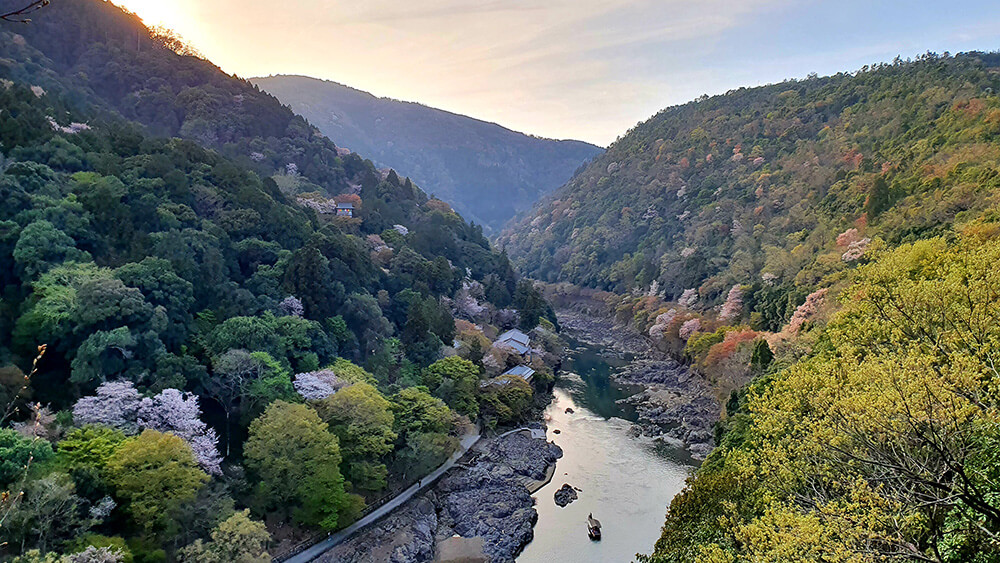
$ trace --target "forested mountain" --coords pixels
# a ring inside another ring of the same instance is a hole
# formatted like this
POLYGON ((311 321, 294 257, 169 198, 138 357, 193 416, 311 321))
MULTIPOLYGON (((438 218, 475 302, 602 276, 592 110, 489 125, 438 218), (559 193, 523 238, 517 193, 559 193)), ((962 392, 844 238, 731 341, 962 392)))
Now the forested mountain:
POLYGON ((628 133, 556 193, 506 230, 499 240, 523 270, 538 279, 567 281, 617 291, 649 288, 655 282, 666 298, 677 298, 687 289, 696 289, 704 299, 719 300, 733 284, 754 284, 764 275, 776 283, 809 286, 822 277, 847 267, 837 235, 855 227, 863 238, 881 237, 893 244, 945 232, 952 223, 991 205, 996 199, 1000 105, 1000 55, 971 53, 953 57, 925 56, 916 61, 869 66, 854 74, 841 74, 738 90, 666 109, 628 133))
MULTIPOLYGON (((267 561, 271 533, 291 542, 311 530, 335 530, 353 521, 367 503, 408 484, 452 454, 463 416, 493 424, 514 423, 530 405, 533 388, 523 381, 505 386, 479 386, 479 379, 498 375, 515 359, 491 347, 486 333, 517 326, 530 331, 551 314, 531 283, 517 278, 505 254, 493 251, 481 230, 395 172, 383 173, 356 154, 347 154, 272 97, 196 57, 178 54, 175 40, 151 32, 135 17, 102 0, 68 0, 47 6, 28 24, 0 29, 0 402, 0 558, 18 561, 267 561), (334 214, 337 205, 350 203, 354 212, 334 214)), ((538 386, 551 381, 551 373, 538 363, 538 386)))
MULTIPOLYGON (((554 298, 573 300, 580 292, 608 303, 619 320, 645 332, 662 351, 686 362, 725 406, 725 418, 715 427, 715 448, 670 506, 661 537, 644 563, 800 561, 821 562, 930 561, 943 563, 988 562, 1000 558, 1000 398, 995 360, 1000 334, 998 187, 1000 182, 1000 57, 995 52, 951 56, 929 55, 840 75, 739 90, 663 111, 619 140, 608 152, 500 238, 517 262, 536 276, 592 286, 588 291, 560 283, 549 287, 554 298)), ((645 409, 655 415, 677 399, 645 409)))
POLYGON ((498 230, 517 213, 528 209, 543 196, 566 182, 581 165, 602 152, 601 148, 579 141, 542 139, 515 132, 494 124, 417 104, 378 97, 337 83, 300 76, 273 76, 250 79, 253 83, 275 96, 340 144, 371 158, 378 165, 391 167, 431 190, 438 197, 452 203, 463 216, 492 230, 498 230))

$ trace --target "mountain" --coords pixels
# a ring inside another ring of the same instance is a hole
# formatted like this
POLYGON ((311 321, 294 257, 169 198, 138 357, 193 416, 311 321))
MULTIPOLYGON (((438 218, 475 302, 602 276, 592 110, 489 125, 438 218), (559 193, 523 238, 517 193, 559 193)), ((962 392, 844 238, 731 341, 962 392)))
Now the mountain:
POLYGON ((1000 451, 1000 397, 995 360, 1000 334, 1000 196, 1000 53, 967 53, 954 56, 932 54, 837 75, 738 90, 667 109, 630 131, 566 185, 506 229, 498 240, 527 274, 558 283, 547 286, 552 298, 571 303, 588 296, 625 324, 648 335, 653 346, 686 364, 681 380, 673 363, 616 374, 620 381, 643 384, 636 413, 645 432, 659 420, 663 434, 687 441, 710 434, 715 446, 668 508, 660 539, 640 563, 779 561, 933 561, 948 563, 1000 560, 1000 478, 996 452, 1000 451), (694 423, 698 413, 683 391, 710 388, 725 414, 711 432, 694 423))
MULTIPOLYGON (((480 386, 477 380, 498 375, 516 360, 491 350, 483 330, 556 328, 542 317, 553 317, 532 282, 518 278, 506 256, 450 207, 392 171, 379 172, 369 160, 343 150, 274 98, 198 57, 178 54, 176 40, 150 31, 137 17, 101 0, 68 0, 43 6, 26 25, 0 24, 0 365, 0 561, 211 561, 237 547, 216 541, 222 529, 240 530, 239 559, 270 560, 264 549, 282 550, 353 522, 368 501, 383 498, 449 457, 457 448, 460 416, 514 425, 532 404, 532 385, 480 386), (271 531, 283 539, 269 545, 271 531)), ((551 384, 551 371, 538 356, 534 386, 551 384)))
POLYGON ((808 289, 824 277, 837 276, 851 265, 845 255, 851 242, 878 237, 895 244, 949 231, 951 224, 967 220, 994 203, 1000 180, 998 153, 1000 106, 1000 54, 970 53, 952 57, 928 55, 911 62, 897 61, 847 73, 737 90, 666 109, 627 133, 573 179, 509 227, 498 240, 524 272, 540 280, 563 281, 620 292, 651 289, 673 300, 690 288, 711 302, 721 299, 734 284, 788 284, 808 289))
POLYGON ((582 164, 600 154, 603 149, 580 141, 543 139, 518 133, 494 124, 413 103, 378 97, 337 83, 300 76, 273 76, 249 80, 275 96, 340 144, 371 158, 378 165, 395 169, 450 203, 465 216, 491 230, 498 230, 517 213, 526 210, 540 198, 566 182, 582 164))

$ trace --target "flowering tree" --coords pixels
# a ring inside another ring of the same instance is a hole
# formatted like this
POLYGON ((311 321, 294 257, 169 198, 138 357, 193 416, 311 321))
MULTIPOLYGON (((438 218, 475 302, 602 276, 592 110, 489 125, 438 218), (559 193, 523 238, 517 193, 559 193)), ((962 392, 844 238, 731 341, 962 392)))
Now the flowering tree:
POLYGON ((175 434, 189 443, 200 465, 209 473, 220 474, 221 457, 217 448, 217 436, 215 430, 208 427, 200 418, 201 412, 197 396, 174 389, 167 389, 152 398, 143 398, 129 381, 105 382, 98 388, 95 396, 81 398, 73 408, 74 422, 79 425, 96 424, 116 428, 132 435, 142 429, 151 429, 175 434))
POLYGON ((456 295, 453 304, 453 309, 456 316, 474 321, 482 317, 488 309, 478 301, 473 295, 470 284, 464 282, 462 287, 456 295))
POLYGON ((786 331, 794 335, 798 333, 801 329, 804 323, 815 315, 818 311, 824 300, 825 296, 828 292, 830 288, 824 288, 814 292, 807 297, 805 302, 797 308, 789 322, 786 331))
POLYGON ((683 307, 688 308, 693 308, 697 304, 699 297, 697 290, 693 288, 689 288, 684 291, 681 296, 678 300, 678 304, 683 307))
POLYGON ((670 310, 657 316, 654 324, 650 327, 648 335, 655 340, 661 340, 664 338, 665 332, 676 317, 677 313, 677 309, 670 309, 670 310))
POLYGON ((142 397, 130 381, 113 381, 103 383, 97 388, 95 396, 81 397, 73 407, 74 422, 78 425, 95 424, 113 427, 130 434, 138 432, 139 428, 137 422, 138 412, 142 397))
POLYGON ((68 563, 119 563, 123 561, 123 556, 121 550, 113 550, 108 547, 103 547, 99 548, 92 546, 88 546, 85 550, 66 556, 65 561, 68 563))
POLYGON ((288 296, 279 303, 278 308, 279 313, 283 316, 287 316, 302 317, 304 314, 304 307, 302 301, 294 296, 288 296))
POLYGON ((217 447, 218 439, 214 429, 209 428, 199 417, 201 413, 198 397, 191 393, 183 393, 175 389, 166 389, 154 397, 143 399, 138 410, 137 423, 142 428, 149 428, 162 432, 170 432, 182 438, 189 443, 199 464, 210 474, 221 474, 220 466, 221 460, 217 447))
POLYGON ((743 307, 743 290, 740 285, 734 285, 729 292, 726 300, 721 309, 718 317, 721 322, 729 322, 736 319, 741 315, 743 307))
POLYGON ((293 384, 295 389, 301 396, 307 400, 312 401, 325 399, 347 385, 347 382, 337 376, 333 370, 326 369, 312 372, 301 373, 296 375, 293 384))
POLYGON ((687 340, 695 333, 701 329, 701 321, 697 317, 686 321, 682 324, 679 330, 679 337, 683 340, 687 340))
POLYGON ((852 242, 842 256, 842 260, 845 262, 853 262, 862 258, 867 250, 868 246, 871 241, 869 237, 852 242))

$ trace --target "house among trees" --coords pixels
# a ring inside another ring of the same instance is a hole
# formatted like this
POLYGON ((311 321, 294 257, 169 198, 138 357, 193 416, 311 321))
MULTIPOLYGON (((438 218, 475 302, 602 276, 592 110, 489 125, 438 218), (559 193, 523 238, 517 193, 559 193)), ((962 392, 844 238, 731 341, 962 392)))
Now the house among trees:
POLYGON ((350 202, 342 202, 337 204, 336 211, 336 215, 339 217, 354 217, 354 204, 350 202))
POLYGON ((530 383, 535 371, 534 369, 524 365, 520 365, 512 368, 503 373, 502 376, 515 376, 520 377, 530 383))
POLYGON ((500 335, 497 339, 497 344, 505 344, 511 347, 519 354, 523 356, 530 353, 530 339, 528 335, 521 331, 516 329, 512 329, 500 335))

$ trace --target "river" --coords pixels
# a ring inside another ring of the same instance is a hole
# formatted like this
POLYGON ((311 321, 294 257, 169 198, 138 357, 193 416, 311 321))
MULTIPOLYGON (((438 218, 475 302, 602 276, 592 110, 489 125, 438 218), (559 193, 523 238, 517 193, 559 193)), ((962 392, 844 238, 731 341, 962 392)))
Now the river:
POLYGON ((557 463, 552 482, 536 492, 538 517, 533 540, 517 558, 517 563, 552 563, 566 561, 577 563, 612 563, 632 561, 636 552, 649 553, 658 537, 669 502, 682 488, 696 462, 681 449, 654 443, 650 438, 631 438, 628 431, 635 414, 615 403, 628 394, 611 381, 609 373, 629 361, 600 349, 570 340, 571 349, 554 392, 554 399, 546 411, 548 438, 563 449, 564 455, 557 463), (565 482, 580 489, 579 498, 563 509, 554 504, 553 495, 565 482), (587 537, 586 520, 589 512, 602 522, 603 535, 602 541, 592 541, 587 537))

